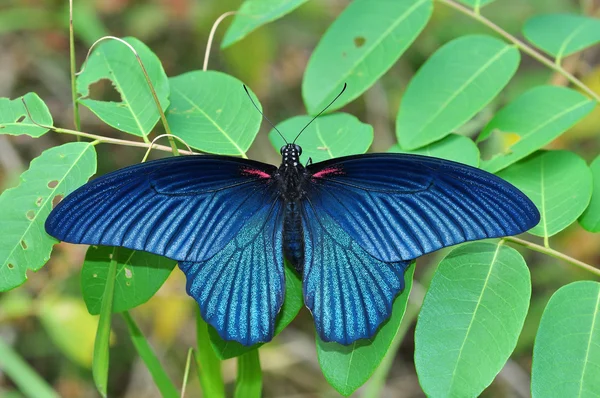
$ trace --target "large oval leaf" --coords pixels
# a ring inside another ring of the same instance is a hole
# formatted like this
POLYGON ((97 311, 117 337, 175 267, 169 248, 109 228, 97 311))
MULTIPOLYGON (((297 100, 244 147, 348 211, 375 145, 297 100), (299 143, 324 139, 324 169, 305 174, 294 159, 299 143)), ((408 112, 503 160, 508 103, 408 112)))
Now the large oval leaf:
POLYGON ((600 22, 598 19, 579 15, 565 14, 549 14, 536 16, 528 20, 523 27, 523 35, 533 44, 559 59, 591 46, 600 42, 600 22))
POLYGON ((115 292, 113 300, 112 312, 116 313, 128 310, 146 302, 156 293, 170 274, 176 262, 167 258, 149 253, 122 248, 99 246, 92 246, 88 249, 81 273, 81 284, 82 294, 89 313, 93 315, 99 315, 108 274, 109 263, 117 260, 117 271, 115 285, 115 292))
POLYGON ((21 183, 17 187, 4 191, 0 197, 0 278, 0 291, 6 291, 22 284, 26 279, 27 269, 37 271, 48 261, 53 245, 58 242, 44 231, 44 223, 56 200, 68 194, 86 182, 96 172, 96 155, 94 146, 89 143, 78 142, 65 144, 45 151, 31 162, 30 168, 21 175, 21 183))
POLYGON ((444 137, 466 122, 489 103, 508 82, 515 72, 519 64, 520 56, 515 46, 507 44, 500 40, 488 36, 470 35, 452 41, 435 52, 419 70, 409 84, 401 102, 396 122, 397 135, 400 146, 405 149, 414 149, 434 142, 444 137))
POLYGON ((308 63, 302 85, 302 93, 308 113, 315 114, 322 110, 341 90, 345 82, 348 88, 344 95, 334 103, 330 109, 338 109, 354 99, 365 91, 383 74, 392 66, 415 39, 429 20, 433 7, 431 0, 387 0, 381 1, 355 0, 343 11, 325 33, 315 49, 308 63))
POLYGON ((365 339, 357 341, 350 345, 346 346, 333 342, 323 342, 317 336, 317 351, 320 367, 327 381, 342 395, 348 396, 368 380, 384 358, 397 332, 407 307, 408 299, 412 286, 415 265, 413 262, 409 267, 404 276, 405 284, 405 289, 394 301, 391 317, 381 327, 373 339, 365 339))
MULTIPOLYGON (((139 62, 131 50, 124 44, 115 40, 106 40, 97 45, 84 65, 83 70, 77 78, 77 92, 82 97, 78 101, 92 111, 103 121, 116 129, 139 136, 147 136, 155 125, 160 116, 150 89, 139 62), (121 102, 101 101, 88 98, 90 94, 89 86, 103 79, 109 79, 121 96, 121 102)), ((134 38, 129 37, 123 39, 136 50, 149 76, 163 110, 168 107, 169 87, 167 77, 158 58, 145 44, 134 38)))
MULTIPOLYGON (((173 134, 181 138, 191 146, 202 151, 217 154, 243 156, 250 146, 259 130, 261 122, 261 115, 252 105, 243 88, 243 83, 235 78, 223 73, 211 71, 194 71, 169 79, 171 90, 171 105, 167 113, 167 119, 173 134)), ((250 92, 255 102, 260 106, 257 98, 250 92)))
MULTIPOLYGON (((296 143, 302 147, 301 162, 306 163, 310 157, 314 163, 336 157, 357 154, 363 154, 368 150, 373 140, 373 128, 368 124, 362 123, 354 116, 344 113, 337 113, 317 118, 301 134, 296 143)), ((278 124, 277 127, 284 136, 287 142, 292 142, 301 130, 313 119, 309 116, 297 116, 278 124)), ((275 130, 271 130, 268 137, 278 152, 285 142, 275 130)))
POLYGON ((225 34, 220 48, 225 48, 244 38, 250 33, 263 25, 273 21, 291 12, 309 0, 245 0, 237 12, 232 23, 225 34))
POLYGON ((541 148, 556 138, 592 111, 596 104, 594 101, 575 91, 564 87, 552 86, 538 86, 524 93, 497 113, 480 134, 478 141, 485 140, 493 131, 514 134, 520 136, 517 142, 506 148, 505 153, 499 154, 488 160, 482 161, 482 168, 490 172, 496 172, 519 160, 541 148))
POLYGON ((417 149, 411 150, 404 150, 397 144, 390 148, 388 152, 407 153, 416 154, 435 157, 450 160, 477 167, 479 164, 479 150, 473 141, 467 137, 455 134, 451 134, 441 140, 417 149))
POLYGON ((536 338, 533 356, 532 379, 532 397, 596 397, 600 395, 600 283, 589 281, 581 281, 572 283, 559 289, 551 298, 543 314, 536 338))
MULTIPOLYGON (((302 285, 300 280, 288 265, 285 268, 285 286, 286 288, 284 302, 276 320, 275 335, 279 334, 282 331, 293 321, 304 304, 302 294, 302 285)), ((229 341, 223 340, 212 326, 207 325, 211 342, 215 352, 219 358, 223 360, 240 356, 263 345, 259 344, 248 347, 234 341, 229 341)))
POLYGON ((528 310, 531 288, 529 271, 521 255, 512 248, 496 244, 484 243, 471 243, 452 250, 439 265, 425 298, 418 320, 415 335, 415 363, 420 383, 427 396, 466 397, 477 397, 492 381, 505 364, 515 347, 528 310))
POLYGON ((600 155, 591 163, 590 167, 593 177, 593 190, 590 202, 587 208, 582 215, 579 220, 582 227, 591 232, 600 232, 600 155))
POLYGON ((6 98, 0 98, 0 134, 20 135, 25 134, 34 137, 38 137, 50 130, 36 124, 40 124, 50 126, 53 124, 53 119, 46 105, 36 93, 28 93, 23 96, 13 100, 6 98), (27 109, 31 115, 32 120, 27 113, 27 109), (28 108, 26 109, 23 103, 23 100, 28 108))
POLYGON ((592 177, 591 172, 584 160, 572 152, 564 151, 540 151, 500 172, 499 176, 505 179, 520 189, 533 201, 540 212, 542 221, 528 232, 538 236, 549 237, 559 232, 574 222, 585 210, 590 200, 592 188, 592 177))

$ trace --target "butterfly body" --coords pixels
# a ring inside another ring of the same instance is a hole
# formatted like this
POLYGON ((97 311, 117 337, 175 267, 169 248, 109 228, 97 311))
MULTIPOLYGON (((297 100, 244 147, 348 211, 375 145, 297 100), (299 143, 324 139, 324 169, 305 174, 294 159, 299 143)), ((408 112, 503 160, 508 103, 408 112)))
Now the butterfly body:
POLYGON ((405 271, 413 259, 443 247, 471 240, 511 235, 524 232, 538 223, 540 215, 532 202, 512 185, 482 170, 441 159, 406 154, 372 154, 343 157, 304 166, 300 163, 301 147, 289 143, 281 149, 282 161, 279 167, 250 160, 215 155, 174 157, 131 166, 97 178, 67 196, 52 212, 46 222, 46 230, 51 235, 66 242, 116 246, 151 252, 177 260, 187 279, 187 292, 198 302, 202 316, 225 339, 250 345, 271 340, 285 292, 284 257, 288 259, 302 278, 304 301, 314 317, 317 332, 322 340, 349 344, 359 339, 372 337, 391 313, 393 300, 403 289, 405 271))

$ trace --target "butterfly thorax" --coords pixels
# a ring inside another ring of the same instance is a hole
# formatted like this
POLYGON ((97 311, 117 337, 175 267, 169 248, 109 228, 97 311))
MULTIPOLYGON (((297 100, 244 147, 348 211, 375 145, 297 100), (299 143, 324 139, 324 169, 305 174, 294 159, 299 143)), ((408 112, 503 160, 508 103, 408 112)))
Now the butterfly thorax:
POLYGON ((283 241, 283 245, 284 255, 288 260, 293 265, 297 272, 302 273, 304 262, 304 232, 302 226, 301 208, 300 201, 302 199, 304 191, 303 187, 305 182, 308 177, 308 172, 300 162, 301 148, 293 144, 289 144, 281 148, 282 162, 278 171, 279 179, 281 186, 281 194, 285 204, 284 210, 283 241))

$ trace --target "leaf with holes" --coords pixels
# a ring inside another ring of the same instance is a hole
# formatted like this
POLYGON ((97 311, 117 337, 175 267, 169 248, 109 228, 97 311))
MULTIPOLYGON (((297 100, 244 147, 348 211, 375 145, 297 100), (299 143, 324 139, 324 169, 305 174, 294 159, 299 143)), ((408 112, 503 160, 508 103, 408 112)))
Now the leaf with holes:
POLYGON ((477 140, 479 142, 488 138, 494 131, 518 135, 519 139, 502 153, 482 162, 482 169, 494 173, 525 157, 549 143, 591 112, 597 104, 583 95, 566 87, 550 86, 538 86, 521 95, 497 113, 483 130, 477 140))
POLYGON ((579 219, 580 225, 585 229, 591 232, 600 232, 600 155, 591 163, 590 167, 593 177, 593 190, 590 203, 579 219))
POLYGON ((81 273, 81 287, 84 300, 90 314, 99 315, 108 272, 108 267, 112 258, 117 260, 117 272, 112 312, 116 313, 128 310, 146 302, 156 293, 168 277, 175 266, 176 262, 167 258, 149 253, 122 248, 100 246, 91 246, 87 252, 81 273))
POLYGON ((562 287, 551 298, 543 314, 534 345, 531 388, 533 397, 600 397, 600 325, 600 283, 592 281, 578 281, 562 287))
MULTIPOLYGON (((167 113, 167 119, 173 134, 181 138, 189 145, 204 152, 226 155, 243 156, 252 143, 260 127, 261 121, 261 116, 251 103, 243 88, 243 83, 235 78, 223 73, 211 71, 194 71, 169 79, 171 94, 171 104, 167 113)), ((254 94, 250 91, 251 96, 260 109, 259 101, 254 94)))
POLYGON ((583 213, 590 201, 592 189, 592 174, 585 161, 575 154, 568 151, 540 151, 502 171, 497 175, 513 184, 527 195, 534 203, 540 212, 541 220, 539 224, 528 232, 538 236, 549 237, 559 232, 574 222, 583 213))
POLYGON ((284 16, 309 0, 245 0, 237 12, 222 41, 221 48, 225 48, 233 44, 247 36, 251 32, 266 24, 284 16))
POLYGON ((446 136, 466 122, 482 109, 504 88, 516 71, 520 60, 519 51, 514 46, 492 37, 480 35, 471 35, 455 39, 438 50, 427 60, 410 82, 402 98, 396 122, 396 133, 400 146, 405 149, 414 149, 434 142, 446 136))
POLYGON ((23 96, 13 100, 6 98, 0 98, 0 134, 20 135, 25 134, 34 137, 39 137, 50 130, 39 126, 34 123, 51 126, 54 123, 52 117, 46 105, 36 93, 28 93, 23 96), (24 105, 24 101, 31 115, 32 119, 30 118, 24 105))
POLYGON ((412 150, 404 150, 397 144, 391 147, 387 152, 400 153, 408 153, 435 157, 458 162, 472 166, 477 167, 479 163, 479 150, 473 141, 467 137, 455 134, 452 134, 440 140, 426 146, 412 150))
MULTIPOLYGON (((286 289, 284 302, 277 319, 275 329, 275 336, 282 331, 293 321, 304 304, 302 294, 302 285, 300 280, 291 269, 288 264, 285 268, 285 283, 286 289)), ((218 334, 214 328, 209 325, 209 334, 212 345, 218 357, 223 360, 239 356, 259 347, 263 344, 257 344, 250 347, 244 346, 234 341, 227 341, 222 339, 218 334)))
POLYGON ((565 14, 551 14, 534 16, 526 22, 523 28, 523 34, 531 43, 559 59, 594 45, 600 42, 600 20, 593 18, 579 15, 565 14))
POLYGON ((348 396, 368 380, 386 355, 399 328, 407 306, 412 285, 415 267, 414 261, 407 270, 404 277, 405 283, 404 291, 395 299, 391 316, 380 328, 374 338, 359 340, 348 346, 341 345, 334 342, 323 342, 317 336, 317 351, 320 367, 329 384, 333 386, 341 395, 348 396))
MULTIPOLYGON (((300 136, 296 142, 302 149, 301 162, 305 164, 310 157, 314 163, 336 157, 366 153, 373 140, 373 127, 361 122, 354 116, 344 113, 336 113, 320 117, 313 121, 300 136)), ((292 142, 301 130, 313 119, 309 116, 297 116, 278 124, 277 127, 284 136, 287 142, 292 142)), ((278 152, 285 143, 281 137, 274 129, 269 134, 269 139, 278 152)))
POLYGON ((96 155, 94 146, 89 143, 78 142, 66 144, 46 150, 37 158, 32 161, 29 169, 22 174, 19 186, 5 191, 0 196, 0 258, 0 291, 5 291, 18 286, 26 280, 27 269, 37 271, 48 261, 52 248, 57 241, 45 232, 44 223, 57 199, 65 196, 86 182, 96 172, 96 155))
MULTIPOLYGON (((83 67, 82 71, 77 78, 77 92, 81 97, 78 101, 97 115, 102 121, 119 130, 139 136, 147 136, 159 120, 160 115, 142 69, 136 57, 127 45, 115 40, 106 40, 98 44, 83 67), (90 98, 90 85, 104 79, 108 79, 121 96, 121 102, 95 100, 90 98)), ((158 58, 145 44, 134 38, 129 37, 124 39, 128 43, 136 50, 147 72, 163 110, 169 106, 169 86, 167 77, 158 58)))
POLYGON ((393 65, 416 38, 425 26, 431 16, 433 5, 431 0, 401 0, 387 1, 355 0, 346 7, 324 34, 314 51, 307 65, 302 84, 302 95, 309 114, 315 114, 322 110, 340 91, 347 82, 347 90, 329 109, 338 109, 353 100, 367 90, 393 65))
POLYGON ((484 243, 470 243, 452 250, 440 263, 424 300, 418 319, 415 334, 415 363, 420 384, 427 396, 477 397, 490 384, 506 363, 515 347, 527 314, 531 292, 531 283, 529 271, 522 256, 514 249, 496 244, 484 243))

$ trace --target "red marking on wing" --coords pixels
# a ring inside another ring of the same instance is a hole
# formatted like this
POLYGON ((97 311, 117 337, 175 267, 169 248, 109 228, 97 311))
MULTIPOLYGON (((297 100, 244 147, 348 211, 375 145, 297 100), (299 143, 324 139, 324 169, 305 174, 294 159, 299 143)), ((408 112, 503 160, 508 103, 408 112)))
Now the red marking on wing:
POLYGON ((344 175, 343 171, 339 168, 335 167, 328 167, 313 174, 311 178, 323 178, 324 176, 331 175, 344 175))
POLYGON ((246 168, 242 170, 244 174, 249 175, 257 176, 260 178, 271 178, 271 175, 261 170, 257 169, 246 168))

